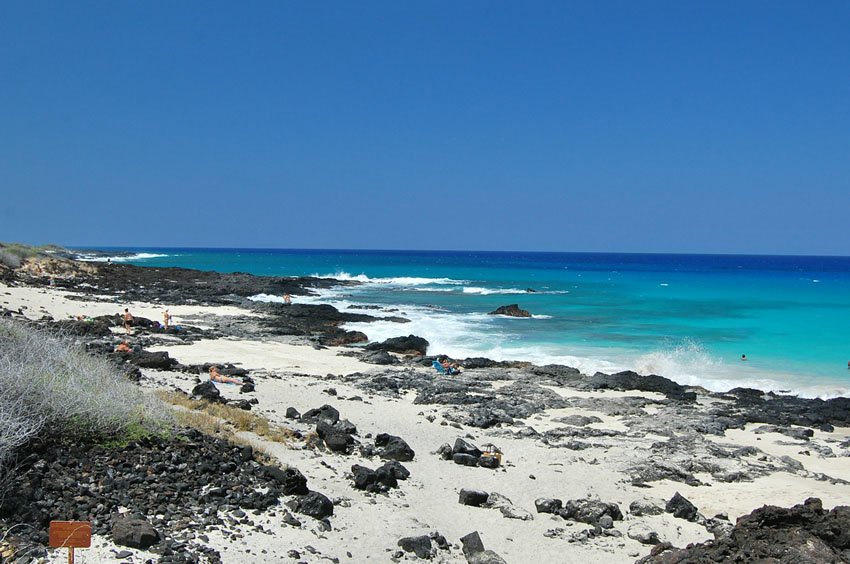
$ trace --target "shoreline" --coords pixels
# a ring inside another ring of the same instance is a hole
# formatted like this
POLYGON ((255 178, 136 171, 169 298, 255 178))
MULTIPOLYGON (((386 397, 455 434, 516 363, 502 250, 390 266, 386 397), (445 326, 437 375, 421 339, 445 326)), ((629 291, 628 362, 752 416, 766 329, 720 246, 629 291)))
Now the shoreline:
MULTIPOLYGON (((460 358, 467 356, 484 356, 499 360, 531 361, 536 364, 561 364, 580 368, 586 373, 632 370, 644 375, 658 374, 684 385, 701 386, 716 392, 723 392, 738 386, 750 387, 808 398, 826 398, 850 396, 845 360, 832 358, 828 362, 819 355, 801 356, 797 359, 765 354, 750 355, 747 363, 740 362, 740 354, 728 355, 729 351, 709 350, 686 337, 646 349, 620 348, 615 341, 596 347, 587 347, 580 341, 560 345, 550 339, 525 346, 515 354, 498 346, 490 349, 465 345, 456 339, 431 339, 443 329, 434 325, 445 325, 428 320, 434 313, 413 302, 402 301, 390 306, 379 299, 375 304, 384 304, 383 309, 408 308, 414 333, 442 345, 435 348, 433 352, 460 358)), ((469 281, 399 275, 385 278, 351 274, 338 270, 322 270, 317 270, 343 284, 359 281, 364 290, 374 282, 381 286, 399 281, 402 286, 407 286, 418 280, 420 284, 448 282, 462 285, 464 293, 498 294, 507 291, 498 284, 492 289, 463 286, 469 281)), ((74 250, 69 255, 99 260, 133 261, 147 257, 166 257, 173 253, 223 251, 219 249, 159 249, 74 250)), ((329 288, 329 292, 321 291, 322 303, 331 303, 341 311, 346 309, 349 297, 355 297, 355 302, 372 303, 358 298, 360 290, 349 296, 329 288)), ((367 332, 372 340, 381 340, 393 334, 394 328, 377 329, 383 324, 374 322, 365 326, 373 329, 367 332)), ((464 314, 451 313, 460 327, 475 331, 478 320, 466 325, 464 314)), ((530 289, 518 282, 512 292, 527 294, 530 289)), ((308 250, 305 252, 356 253, 360 251, 308 250)), ((530 343, 535 334, 526 334, 520 329, 523 336, 520 342, 530 343)), ((247 249, 246 252, 266 252, 270 250, 247 249)), ((355 323, 351 329, 366 331, 355 323)), ((297 269, 305 274, 316 270, 297 269)), ((142 259, 142 268, 151 268, 142 259)), ((534 292, 548 293, 545 287, 534 292)), ((516 300, 514 296, 506 296, 504 300, 516 300)), ((602 255, 619 256, 619 252, 602 255)), ((699 255, 677 255, 685 258, 699 255)))
MULTIPOLYGON (((71 300, 57 287, 17 287, 0 284, 0 307, 23 310, 28 318, 111 315, 128 306, 135 315, 157 320, 166 304, 177 322, 211 332, 184 342, 140 330, 135 338, 151 352, 167 352, 181 364, 230 363, 248 370, 257 383, 256 410, 274 421, 310 432, 313 428, 283 417, 288 406, 303 412, 330 403, 357 426, 357 443, 368 445, 372 436, 386 432, 405 438, 417 455, 405 464, 412 478, 387 494, 365 494, 353 488, 348 474, 353 463, 371 467, 381 463, 356 451, 345 454, 318 451, 301 445, 285 446, 250 437, 280 461, 298 467, 314 486, 337 502, 331 531, 318 531, 312 523, 297 528, 276 522, 275 536, 247 535, 235 544, 213 538, 225 561, 263 561, 268 556, 234 557, 232 550, 245 544, 283 556, 287 552, 278 544, 297 545, 308 562, 323 560, 303 553, 307 544, 339 559, 388 558, 401 537, 438 531, 454 546, 436 561, 464 562, 458 539, 477 529, 486 545, 509 562, 519 562, 533 551, 541 561, 558 561, 567 550, 573 559, 620 562, 648 555, 650 547, 629 536, 631 528, 650 527, 662 540, 681 546, 714 538, 705 525, 664 514, 640 516, 630 509, 636 501, 661 506, 678 491, 708 517, 725 512, 732 522, 763 504, 792 505, 812 496, 822 498, 826 507, 850 503, 850 485, 840 480, 850 450, 850 426, 814 429, 804 440, 798 425, 745 422, 710 428, 724 417, 741 416, 732 410, 741 401, 698 392, 696 401, 673 399, 672 393, 587 387, 590 377, 572 373, 565 367, 506 365, 466 369, 459 379, 439 379, 428 366, 398 357, 398 364, 378 365, 363 362, 361 348, 323 347, 307 335, 276 334, 263 324, 268 313, 235 305, 71 300), (620 534, 581 535, 587 526, 534 510, 537 498, 582 499, 588 496, 619 505, 626 517, 609 530, 620 534), (506 462, 496 471, 457 465, 434 454, 442 444, 460 439, 500 445, 506 462), (457 497, 461 487, 501 493, 534 519, 507 519, 502 511, 459 505, 457 497), (673 467, 687 474, 663 473, 673 467), (484 399, 467 404, 469 397, 484 399)), ((186 371, 142 369, 144 388, 192 390, 198 376, 186 371)), ((231 400, 242 396, 235 387, 217 386, 231 400)), ((114 547, 99 538, 99 555, 114 547)), ((121 340, 120 331, 105 340, 121 340)))

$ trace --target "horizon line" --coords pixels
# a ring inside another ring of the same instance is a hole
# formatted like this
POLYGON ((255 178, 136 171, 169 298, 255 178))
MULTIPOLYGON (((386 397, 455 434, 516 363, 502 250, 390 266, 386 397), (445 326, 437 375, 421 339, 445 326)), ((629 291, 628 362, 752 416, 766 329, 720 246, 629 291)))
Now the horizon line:
POLYGON ((89 246, 74 245, 70 246, 56 245, 67 249, 80 251, 91 250, 166 250, 229 251, 322 251, 345 252, 393 252, 444 253, 481 253, 504 254, 516 253, 537 254, 572 254, 595 255, 652 255, 685 256, 776 257, 842 258, 850 258, 850 255, 810 254, 777 253, 711 252, 635 251, 553 251, 531 250, 493 250, 471 249, 401 249, 379 248, 331 248, 309 247, 242 247, 162 246, 125 246, 121 245, 89 246))

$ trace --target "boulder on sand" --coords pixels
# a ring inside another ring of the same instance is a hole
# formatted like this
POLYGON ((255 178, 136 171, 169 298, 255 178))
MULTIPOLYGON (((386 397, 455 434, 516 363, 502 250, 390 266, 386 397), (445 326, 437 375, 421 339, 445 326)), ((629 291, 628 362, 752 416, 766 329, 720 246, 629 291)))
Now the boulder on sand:
POLYGON ((195 386, 190 395, 215 403, 225 403, 224 397, 222 398, 219 390, 212 381, 207 380, 195 386))
POLYGON ((375 445, 382 448, 378 453, 381 458, 386 459, 390 459, 402 462, 413 460, 415 453, 411 447, 402 439, 399 437, 391 435, 385 433, 381 433, 375 437, 375 445))
POLYGON ((116 544, 133 548, 142 549, 146 549, 159 541, 160 535, 146 519, 136 516, 126 516, 116 520, 112 528, 112 536, 116 544))

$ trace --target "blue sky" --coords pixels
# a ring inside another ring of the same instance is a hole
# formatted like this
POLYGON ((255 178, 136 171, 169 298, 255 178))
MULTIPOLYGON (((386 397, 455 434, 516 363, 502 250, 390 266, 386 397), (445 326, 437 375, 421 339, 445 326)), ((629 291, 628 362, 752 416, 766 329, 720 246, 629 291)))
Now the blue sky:
POLYGON ((69 245, 766 253, 850 255, 850 2, 706 1, 640 2, 113 2, 6 1, 0 8, 0 240, 69 245))

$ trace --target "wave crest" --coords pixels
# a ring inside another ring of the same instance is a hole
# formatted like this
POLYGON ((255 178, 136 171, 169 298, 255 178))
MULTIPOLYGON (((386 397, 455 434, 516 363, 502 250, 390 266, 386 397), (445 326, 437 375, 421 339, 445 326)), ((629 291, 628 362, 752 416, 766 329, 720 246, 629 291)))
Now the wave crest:
POLYGON ((365 274, 353 275, 343 271, 330 274, 321 274, 315 273, 310 276, 321 278, 331 278, 346 281, 355 281, 363 283, 402 286, 419 286, 432 284, 437 285, 461 285, 465 281, 446 278, 408 277, 402 277, 372 278, 365 274))
POLYGON ((114 256, 102 255, 90 255, 82 254, 78 256, 77 260, 89 262, 127 262, 132 261, 166 257, 171 256, 167 254, 148 253, 142 252, 129 255, 118 255, 114 256))

